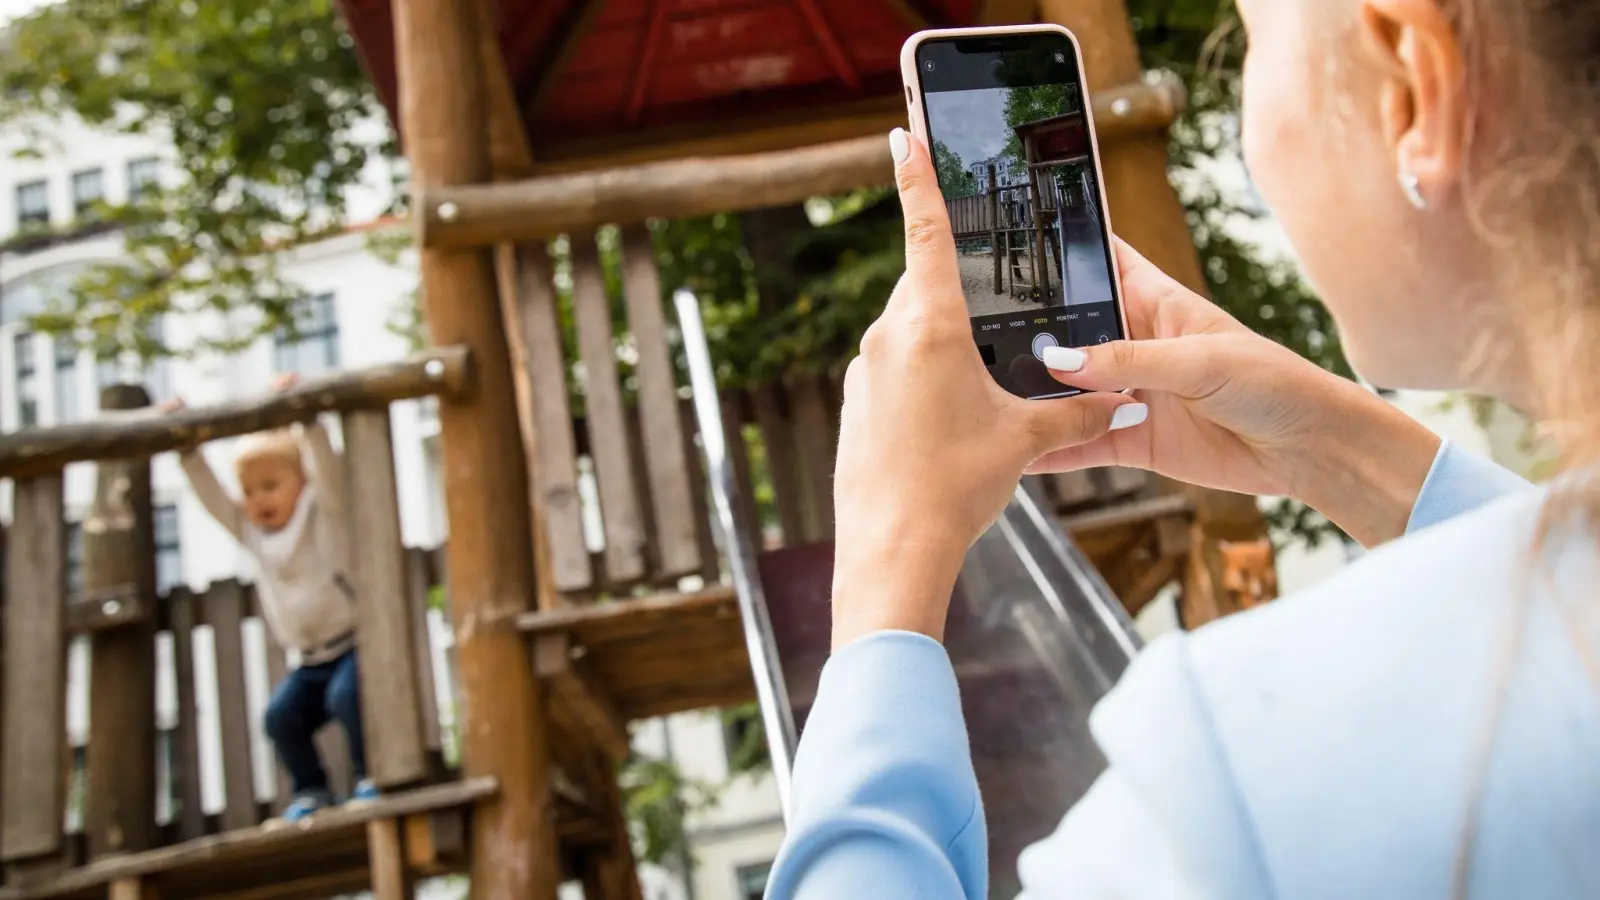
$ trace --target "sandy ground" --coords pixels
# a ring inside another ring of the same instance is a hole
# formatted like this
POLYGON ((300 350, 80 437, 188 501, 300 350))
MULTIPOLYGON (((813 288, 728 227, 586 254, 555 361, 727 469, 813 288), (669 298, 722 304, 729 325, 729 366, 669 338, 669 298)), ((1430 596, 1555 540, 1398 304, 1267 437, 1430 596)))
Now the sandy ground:
POLYGON ((1041 304, 1025 301, 1012 300, 1008 292, 996 295, 993 289, 993 257, 988 253, 972 254, 962 254, 958 256, 964 297, 967 301, 970 316, 975 316, 1032 312, 1042 309, 1041 304))

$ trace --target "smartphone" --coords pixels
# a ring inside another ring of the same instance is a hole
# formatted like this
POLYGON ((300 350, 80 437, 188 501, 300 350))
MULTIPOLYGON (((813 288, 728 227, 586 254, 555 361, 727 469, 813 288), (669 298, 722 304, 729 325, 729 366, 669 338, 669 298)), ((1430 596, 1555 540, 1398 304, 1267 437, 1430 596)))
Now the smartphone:
POLYGON ((1123 339, 1128 334, 1091 108, 1077 39, 1066 29, 1052 24, 924 31, 909 37, 900 54, 912 132, 931 151, 951 222, 973 335, 987 369, 1000 385, 1017 396, 1040 399, 1080 393, 1052 378, 1041 359, 1050 346, 1083 346, 1123 339))

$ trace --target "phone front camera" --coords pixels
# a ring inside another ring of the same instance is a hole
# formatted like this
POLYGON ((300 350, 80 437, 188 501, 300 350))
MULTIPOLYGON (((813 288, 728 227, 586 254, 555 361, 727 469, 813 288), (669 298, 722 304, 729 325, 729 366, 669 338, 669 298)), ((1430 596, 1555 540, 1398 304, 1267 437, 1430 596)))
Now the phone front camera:
POLYGON ((934 61, 930 60, 926 60, 923 64, 924 70, 928 72, 932 72, 935 66, 934 61))

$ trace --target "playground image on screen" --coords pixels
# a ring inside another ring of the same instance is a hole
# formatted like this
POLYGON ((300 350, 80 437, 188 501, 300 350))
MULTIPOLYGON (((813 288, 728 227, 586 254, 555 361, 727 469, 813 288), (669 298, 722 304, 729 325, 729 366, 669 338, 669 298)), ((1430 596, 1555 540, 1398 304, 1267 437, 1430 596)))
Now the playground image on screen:
POLYGON ((1072 83, 929 92, 925 96, 934 159, 958 248, 964 296, 971 316, 1009 315, 1115 301, 1087 122, 1081 107, 1081 93, 1072 83))

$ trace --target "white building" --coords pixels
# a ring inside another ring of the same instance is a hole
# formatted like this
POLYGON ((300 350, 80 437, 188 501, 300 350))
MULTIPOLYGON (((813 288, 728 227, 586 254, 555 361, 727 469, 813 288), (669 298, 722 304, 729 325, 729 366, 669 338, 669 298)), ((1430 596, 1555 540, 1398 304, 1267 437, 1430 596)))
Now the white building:
POLYGON ((1002 153, 969 165, 969 170, 974 178, 979 193, 986 192, 994 186, 989 183, 989 167, 993 166, 995 173, 995 184, 1001 187, 1008 187, 1022 183, 1025 179, 1025 174, 1016 170, 1012 156, 1002 153))
MULTIPOLYGON (((73 342, 36 333, 28 324, 87 267, 124 258, 118 232, 73 231, 95 200, 118 204, 151 181, 171 176, 163 157, 171 150, 160 140, 103 134, 71 121, 53 125, 54 140, 40 159, 14 159, 18 138, 0 133, 0 247, 0 325, 0 430, 59 425, 96 416, 101 385, 133 379, 146 385, 157 402, 181 395, 193 406, 263 392, 276 372, 316 373, 389 361, 409 353, 408 339, 393 326, 409 312, 417 282, 414 252, 391 265, 369 251, 370 232, 385 225, 358 226, 340 237, 286 252, 282 272, 313 295, 294 339, 282 334, 257 341, 241 353, 160 360, 144 366, 131 357, 102 362, 73 342), (60 236, 16 241, 47 229, 60 236)), ((643 876, 647 900, 746 900, 759 896, 764 868, 774 856, 783 831, 772 783, 745 779, 728 786, 720 803, 691 816, 693 878, 650 866, 643 876)), ((181 583, 200 589, 216 579, 252 576, 251 561, 199 505, 171 453, 153 460, 158 569, 162 590, 181 583)), ((393 433, 403 538, 409 546, 436 546, 447 537, 437 454, 437 422, 427 403, 412 401, 392 406, 393 433)), ((718 787, 727 779, 719 716, 695 713, 637 726, 641 749, 671 754, 689 776, 718 787)), ((220 743, 213 716, 220 698, 200 688, 202 769, 209 769, 202 801, 210 813, 221 808, 220 743)), ((156 325, 168 346, 187 349, 196 337, 236 325, 213 315, 171 315, 156 325)), ((80 520, 92 502, 94 466, 81 463, 65 473, 68 520, 80 520)), ((88 723, 84 695, 86 653, 74 652, 69 727, 80 746, 88 723)), ((249 706, 257 723, 268 695, 264 666, 264 628, 253 632, 249 706)), ((374 171, 371 185, 352 201, 353 213, 369 217, 385 206, 386 173, 374 171)), ((264 799, 273 792, 271 752, 257 734, 256 765, 258 792, 264 799)), ((205 449, 222 482, 232 486, 231 441, 217 441, 205 449)), ((175 694, 168 683, 158 687, 159 716, 169 728, 176 714, 175 694)), ((209 646, 199 646, 196 681, 209 684, 209 646)), ((0 514, 10 519, 9 485, 0 492, 0 514)), ((75 529, 69 546, 82 550, 75 529)), ((441 622, 435 637, 449 639, 441 622)))

